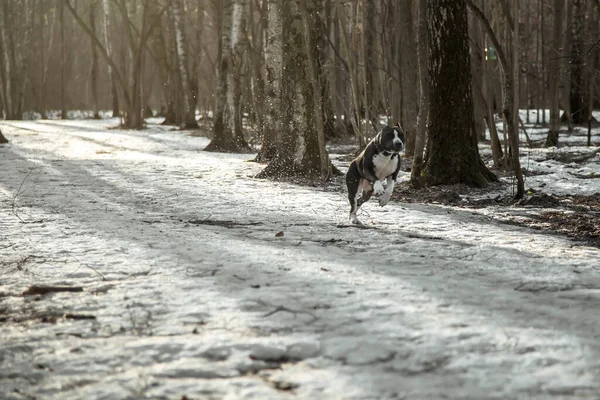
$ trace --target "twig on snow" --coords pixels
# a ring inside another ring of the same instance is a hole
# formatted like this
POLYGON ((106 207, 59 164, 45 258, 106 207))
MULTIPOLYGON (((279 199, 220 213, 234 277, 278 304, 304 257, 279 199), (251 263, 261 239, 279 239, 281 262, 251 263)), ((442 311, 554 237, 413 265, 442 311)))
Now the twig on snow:
POLYGON ((73 256, 80 264, 81 265, 90 269, 100 276, 102 279, 102 280, 106 281, 107 280, 105 276, 103 274, 93 267, 85 263, 84 263, 75 256, 73 256))
POLYGON ((267 313, 262 316, 264 318, 271 316, 279 312, 287 312, 292 314, 295 316, 298 314, 304 314, 309 316, 314 320, 318 319, 318 317, 310 312, 306 311, 299 310, 295 310, 279 305, 273 310, 267 313))
POLYGON ((25 191, 21 190, 25 182, 29 176, 35 168, 35 165, 31 167, 29 171, 22 181, 16 193, 13 198, 12 203, 12 213, 18 218, 21 223, 29 224, 30 223, 40 223, 45 221, 43 219, 32 221, 24 221, 18 214, 18 210, 16 205, 17 197, 25 191))
POLYGON ((18 214, 16 207, 16 203, 17 197, 21 194, 21 190, 25 182, 29 176, 35 168, 35 164, 34 166, 30 167, 29 171, 24 178, 21 183, 16 193, 13 198, 12 203, 12 212, 22 223, 26 223, 18 214))

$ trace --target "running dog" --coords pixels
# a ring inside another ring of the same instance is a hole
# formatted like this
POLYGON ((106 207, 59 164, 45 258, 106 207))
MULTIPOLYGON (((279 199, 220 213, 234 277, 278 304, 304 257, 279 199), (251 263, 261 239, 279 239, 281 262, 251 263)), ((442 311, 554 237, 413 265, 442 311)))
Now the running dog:
POLYGON ((353 160, 346 175, 346 180, 348 191, 348 196, 351 207, 350 212, 350 223, 355 224, 361 224, 357 217, 358 209, 374 194, 381 197, 379 201, 379 206, 385 206, 388 202, 393 191, 394 186, 400 167, 400 153, 404 148, 405 135, 401 127, 398 125, 393 127, 385 126, 369 143, 357 158, 353 160), (387 180, 387 185, 384 190, 382 180, 387 180))

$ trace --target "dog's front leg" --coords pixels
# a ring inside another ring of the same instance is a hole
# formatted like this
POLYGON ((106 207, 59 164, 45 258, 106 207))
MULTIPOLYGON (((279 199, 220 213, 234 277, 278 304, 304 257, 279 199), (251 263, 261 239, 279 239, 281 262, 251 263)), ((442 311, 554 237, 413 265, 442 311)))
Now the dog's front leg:
POLYGON ((395 182, 392 176, 388 176, 387 181, 387 186, 382 196, 379 201, 379 205, 383 207, 384 206, 389 202, 389 200, 394 188, 395 182))
POLYGON ((374 194, 377 196, 384 194, 384 188, 381 182, 381 181, 378 180, 374 182, 373 187, 374 194))

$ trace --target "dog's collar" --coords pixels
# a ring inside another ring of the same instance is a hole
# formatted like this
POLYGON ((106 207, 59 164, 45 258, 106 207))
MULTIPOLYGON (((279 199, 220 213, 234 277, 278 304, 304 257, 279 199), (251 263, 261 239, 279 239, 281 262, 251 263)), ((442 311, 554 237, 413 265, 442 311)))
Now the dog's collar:
POLYGON ((391 157, 392 159, 397 156, 398 156, 399 153, 395 152, 386 151, 382 151, 382 153, 385 157, 389 157, 391 154, 391 157))

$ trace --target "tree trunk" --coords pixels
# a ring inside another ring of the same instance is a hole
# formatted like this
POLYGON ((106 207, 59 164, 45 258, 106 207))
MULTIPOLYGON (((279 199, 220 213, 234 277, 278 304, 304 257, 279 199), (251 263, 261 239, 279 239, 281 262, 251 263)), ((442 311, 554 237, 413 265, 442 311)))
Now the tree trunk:
POLYGON ((472 79, 474 106, 475 130, 479 141, 485 140, 485 128, 486 102, 483 95, 483 71, 485 59, 483 50, 484 46, 484 39, 479 22, 476 18, 473 17, 469 24, 471 41, 472 79))
POLYGON ((569 100, 572 118, 574 124, 581 124, 588 121, 588 108, 585 97, 585 86, 583 69, 585 64, 584 58, 586 50, 584 42, 584 34, 585 10, 587 2, 580 0, 573 0, 573 19, 571 24, 572 36, 570 56, 571 60, 570 79, 570 93, 569 100))
POLYGON ((493 43, 503 71, 503 115, 509 143, 511 148, 511 156, 510 161, 517 183, 517 192, 515 197, 519 199, 524 196, 524 181, 519 158, 519 143, 518 128, 515 124, 515 118, 513 118, 513 109, 514 105, 513 92, 513 78, 503 48, 499 42, 489 22, 481 10, 474 4, 472 0, 466 0, 467 5, 475 14, 483 25, 493 43))
MULTIPOLYGON (((518 136, 518 130, 520 119, 519 109, 520 99, 520 59, 519 55, 520 51, 519 34, 519 5, 518 0, 512 0, 513 4, 513 10, 514 26, 512 36, 512 61, 513 101, 512 107, 513 126, 515 126, 517 138, 518 136)), ((510 149, 515 152, 516 150, 518 158, 519 147, 510 149)))
MULTIPOLYGON (((104 41, 108 57, 112 57, 112 48, 109 36, 109 32, 111 28, 110 23, 110 11, 109 0, 103 0, 103 7, 104 29, 104 41)), ((111 88, 112 108, 112 118, 118 117, 120 113, 118 92, 117 87, 115 80, 112 66, 108 63, 108 67, 109 83, 111 88)))
POLYGON ((404 130, 406 137, 405 155, 410 158, 414 153, 417 122, 418 106, 418 76, 418 69, 417 52, 415 46, 416 40, 413 23, 413 0, 403 0, 397 3, 399 9, 401 21, 400 38, 399 37, 400 51, 399 56, 401 72, 400 76, 401 80, 401 94, 402 98, 401 103, 401 124, 404 130))
POLYGON ((247 0, 235 0, 233 9, 230 56, 230 74, 228 74, 228 82, 227 103, 230 110, 230 124, 233 128, 234 137, 243 137, 243 120, 241 96, 242 96, 242 78, 244 59, 244 50, 246 43, 244 38, 247 12, 247 0))
MULTIPOLYGON (((563 68, 560 74, 561 78, 559 85, 559 107, 562 107, 564 111, 560 119, 560 123, 566 123, 568 131, 572 132, 574 127, 570 101, 570 96, 572 83, 565 71, 571 71, 571 66, 573 59, 571 55, 565 57, 560 57, 559 68, 563 68)), ((562 54, 566 49, 570 49, 573 44, 573 30, 571 25, 573 18, 574 5, 572 0, 565 0, 563 12, 565 16, 563 18, 563 26, 561 27, 562 37, 560 43, 553 43, 554 55, 562 54), (564 21, 567 21, 566 25, 564 21)))
MULTIPOLYGON (((90 78, 91 84, 92 99, 93 103, 94 112, 93 119, 100 119, 99 108, 98 85, 98 56, 96 47, 94 41, 90 39, 91 45, 92 61, 90 78)), ((90 4, 90 28, 92 32, 96 33, 96 1, 92 1, 90 4)))
POLYGON ((379 130, 379 110, 380 110, 378 98, 379 88, 378 72, 376 69, 376 63, 379 58, 376 39, 377 29, 376 15, 377 11, 377 5, 375 0, 364 0, 363 11, 363 76, 364 82, 363 86, 365 119, 367 123, 367 131, 372 130, 376 135, 379 130))
POLYGON ((462 183, 479 187, 484 187, 497 178, 486 168, 479 155, 476 134, 474 129, 470 58, 469 52, 467 12, 465 0, 428 0, 428 11, 429 74, 431 87, 429 137, 432 149, 428 153, 423 175, 425 182, 432 185, 462 183))
POLYGON ((232 62, 232 39, 233 17, 234 5, 232 0, 222 0, 222 14, 223 18, 221 27, 220 42, 221 51, 219 65, 218 85, 216 96, 216 105, 213 131, 215 135, 204 151, 227 152, 243 152, 251 150, 240 131, 236 133, 234 125, 234 119, 235 106, 232 107, 231 101, 233 96, 231 95, 228 102, 228 92, 235 89, 230 87, 230 75, 234 73, 232 62))
MULTIPOLYGON (((557 52, 554 56, 550 58, 550 66, 549 68, 551 76, 550 83, 550 96, 551 100, 550 115, 550 129, 546 139, 546 146, 557 146, 559 139, 560 118, 559 99, 560 64, 560 53, 557 52)), ((562 0, 554 0, 554 17, 553 40, 554 43, 560 43, 562 32, 563 21, 564 1, 562 0)))
MULTIPOLYGON (((492 69, 496 62, 498 62, 487 58, 487 51, 483 57, 484 59, 482 67, 482 94, 486 101, 486 110, 485 119, 490 135, 492 154, 495 168, 503 168, 505 165, 501 141, 498 135, 495 119, 495 114, 496 94, 494 85, 492 81, 492 69)), ((487 39, 483 34, 484 47, 487 49, 488 43, 487 39)), ((477 27, 482 30, 483 28, 480 21, 477 27)))
POLYGON ((418 37, 417 48, 418 64, 419 86, 419 105, 417 117, 417 129, 413 162, 411 172, 411 182, 414 187, 419 188, 423 186, 421 175, 423 164, 423 155, 427 130, 427 123, 429 115, 429 88, 428 65, 427 25, 427 0, 419 0, 418 5, 418 37))
POLYGON ((262 146, 255 160, 261 162, 270 160, 275 156, 277 149, 278 138, 281 131, 281 91, 282 69, 282 61, 283 55, 282 51, 283 29, 281 15, 281 0, 268 0, 268 29, 266 41, 265 57, 266 77, 266 91, 265 114, 262 141, 262 146))
POLYGON ((6 119, 14 119, 12 93, 12 68, 10 60, 10 45, 8 41, 7 27, 8 9, 8 4, 4 2, 3 17, 0 17, 0 39, 2 50, 0 54, 1 58, 1 64, 3 79, 3 86, 2 86, 4 102, 6 114, 6 119))
POLYGON ((60 17, 61 33, 60 31, 61 39, 60 70, 60 93, 61 115, 61 119, 66 119, 68 118, 65 99, 66 83, 65 77, 66 61, 65 31, 64 6, 64 2, 60 0, 60 17))
POLYGON ((540 25, 541 32, 540 36, 541 42, 540 56, 541 74, 541 80, 542 120, 542 125, 546 126, 547 121, 546 116, 546 108, 547 104, 546 91, 546 86, 545 82, 549 81, 548 80, 548 75, 546 65, 546 43, 545 36, 543 30, 545 23, 544 0, 540 0, 540 4, 541 26, 540 25))
POLYGON ((346 4, 336 4, 336 15, 339 26, 341 46, 346 57, 347 62, 345 64, 346 70, 349 76, 350 108, 346 114, 350 122, 353 131, 356 138, 359 149, 367 145, 361 128, 360 117, 360 90, 358 86, 359 77, 358 76, 358 68, 356 60, 356 53, 352 50, 348 33, 346 29, 345 21, 349 21, 345 10, 346 4))
POLYGON ((310 163, 314 165, 311 169, 319 169, 321 175, 320 178, 325 182, 331 175, 330 161, 325 146, 324 106, 323 97, 320 83, 323 81, 318 64, 318 59, 319 55, 317 38, 319 34, 319 15, 322 10, 322 0, 301 0, 298 2, 302 17, 304 30, 303 41, 303 45, 306 57, 306 75, 310 86, 305 89, 309 101, 306 114, 306 118, 309 125, 312 120, 314 123, 314 135, 307 135, 307 152, 305 158, 305 164, 310 163), (313 106, 311 111, 310 105, 313 106))
POLYGON ((322 128, 322 114, 318 109, 320 91, 316 74, 314 54, 316 50, 311 36, 314 32, 312 23, 318 18, 314 1, 307 4, 299 0, 282 3, 283 39, 282 108, 281 140, 279 142, 277 153, 264 170, 259 173, 256 177, 288 180, 321 181, 328 179, 331 169, 325 149, 322 128))
POLYGON ((0 144, 4 144, 8 143, 8 141, 4 135, 3 135, 1 131, 0 132, 0 144))
POLYGON ((43 0, 39 0, 39 25, 40 35, 39 37, 40 41, 39 45, 40 65, 40 77, 39 110, 42 119, 47 119, 46 109, 45 88, 45 72, 46 68, 45 45, 44 33, 45 29, 45 9, 43 0))
MULTIPOLYGON (((162 125, 176 125, 175 100, 175 90, 172 75, 171 66, 169 62, 167 43, 165 39, 165 35, 170 35, 163 22, 163 28, 154 30, 149 43, 154 54, 158 72, 163 89, 162 91, 165 106, 161 107, 159 115, 164 118, 162 125)), ((167 22, 171 19, 167 18, 164 22, 167 22)))
POLYGON ((178 68, 181 78, 185 111, 183 117, 184 118, 182 128, 187 129, 196 129, 198 126, 195 116, 196 106, 196 99, 190 78, 187 53, 188 48, 183 13, 183 7, 180 0, 174 0, 172 3, 172 13, 175 31, 177 62, 178 68))

